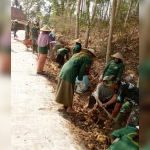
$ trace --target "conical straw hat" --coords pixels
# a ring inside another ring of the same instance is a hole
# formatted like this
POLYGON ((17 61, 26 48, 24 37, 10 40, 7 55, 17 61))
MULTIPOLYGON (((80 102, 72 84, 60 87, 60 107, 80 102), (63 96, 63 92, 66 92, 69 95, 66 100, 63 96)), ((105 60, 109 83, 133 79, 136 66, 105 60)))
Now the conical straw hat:
POLYGON ((81 43, 81 39, 77 39, 73 41, 76 41, 74 42, 81 43))
POLYGON ((97 59, 96 55, 95 54, 95 50, 93 49, 89 49, 91 48, 87 49, 89 48, 83 48, 83 51, 87 50, 88 51, 93 54, 94 58, 97 59))
POLYGON ((122 55, 123 54, 120 54, 119 52, 113 55, 111 55, 112 57, 120 59, 124 59, 122 55))
POLYGON ((51 29, 46 25, 39 30, 41 31, 51 31, 51 29))

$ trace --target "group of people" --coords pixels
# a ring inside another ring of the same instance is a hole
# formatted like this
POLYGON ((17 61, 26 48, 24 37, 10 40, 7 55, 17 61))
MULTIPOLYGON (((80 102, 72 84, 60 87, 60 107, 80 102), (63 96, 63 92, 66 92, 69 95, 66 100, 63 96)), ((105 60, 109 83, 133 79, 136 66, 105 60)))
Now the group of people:
MULTIPOLYGON (((115 131, 111 135, 112 139, 114 139, 114 143, 110 147, 108 150, 115 150, 119 148, 122 149, 131 149, 135 150, 138 149, 139 117, 139 88, 132 84, 133 79, 132 75, 127 76, 123 81, 122 76, 125 68, 125 64, 123 62, 123 56, 119 52, 111 56, 114 58, 110 61, 104 69, 102 74, 100 77, 97 87, 93 92, 89 99, 89 102, 86 108, 92 108, 96 106, 104 107, 105 109, 109 109, 109 108, 113 109, 112 114, 108 116, 110 120, 115 122, 115 131)), ((58 103, 62 104, 64 109, 69 113, 75 113, 75 110, 73 108, 73 97, 75 89, 76 81, 77 79, 77 85, 82 89, 85 87, 83 78, 85 74, 87 68, 89 69, 93 61, 97 60, 96 56, 93 49, 82 48, 81 42, 78 38, 76 41, 76 45, 72 51, 72 57, 63 65, 59 75, 59 79, 57 87, 55 101, 58 103)))
MULTIPOLYGON (((104 69, 96 88, 92 93, 89 99, 89 102, 86 108, 91 108, 99 106, 109 110, 109 108, 113 109, 112 114, 108 116, 110 120, 115 122, 115 127, 120 130, 116 130, 110 135, 114 141, 112 145, 107 150, 115 150, 119 148, 122 149, 130 149, 134 150, 138 149, 139 113, 139 88, 131 83, 134 76, 127 76, 123 81, 122 76, 125 68, 124 59, 122 55, 119 52, 111 56, 114 58, 110 61, 104 69), (126 124, 124 125, 124 121, 126 124)), ((63 105, 63 109, 70 113, 75 113, 75 110, 73 108, 73 100, 74 92, 80 93, 88 89, 88 78, 89 70, 92 64, 92 62, 98 60, 95 54, 95 50, 88 48, 82 48, 81 42, 80 38, 75 40, 75 46, 71 52, 71 48, 67 46, 62 42, 56 41, 55 30, 50 28, 49 26, 45 25, 40 29, 37 22, 33 22, 35 23, 31 29, 32 43, 33 54, 34 52, 38 53, 38 61, 37 74, 41 75, 45 74, 43 69, 47 56, 49 50, 50 52, 50 59, 54 60, 58 63, 58 67, 61 69, 59 74, 59 78, 56 91, 55 101, 63 105), (54 57, 54 53, 58 53, 56 57, 54 57), (66 57, 66 63, 65 60, 65 55, 66 57)), ((30 34, 26 33, 24 38, 28 39, 30 34)), ((29 31, 29 27, 26 26, 26 31, 29 31)), ((15 37, 15 31, 14 34, 15 37)))

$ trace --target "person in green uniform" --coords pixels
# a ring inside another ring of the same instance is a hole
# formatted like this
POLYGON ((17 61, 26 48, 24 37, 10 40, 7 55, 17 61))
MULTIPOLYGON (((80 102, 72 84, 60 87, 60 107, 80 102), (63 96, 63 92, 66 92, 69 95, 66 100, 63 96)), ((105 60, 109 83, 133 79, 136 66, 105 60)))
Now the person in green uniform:
POLYGON ((49 27, 46 25, 39 30, 42 31, 39 36, 37 41, 38 47, 38 61, 37 74, 43 75, 45 74, 43 70, 47 56, 48 50, 50 49, 50 45, 49 42, 50 44, 49 34, 51 31, 50 27, 49 27))
POLYGON ((59 64, 58 68, 61 68, 64 64, 64 58, 66 55, 66 59, 69 60, 69 58, 70 48, 66 47, 64 48, 58 49, 57 54, 56 62, 59 64))
POLYGON ((103 72, 102 76, 100 78, 101 81, 106 82, 105 78, 108 77, 110 77, 110 79, 106 81, 108 82, 114 80, 120 81, 119 80, 121 79, 123 72, 125 68, 125 66, 122 60, 123 60, 123 58, 121 54, 119 53, 117 53, 111 56, 114 58, 114 59, 110 61, 104 69, 103 72))
POLYGON ((74 48, 73 47, 72 55, 73 55, 80 52, 82 49, 81 43, 81 39, 77 39, 75 40, 76 44, 74 48))
POLYGON ((39 29, 37 21, 35 21, 33 27, 31 29, 32 43, 32 51, 34 55, 35 51, 37 54, 37 39, 39 35, 40 31, 39 33, 40 27, 39 29))
POLYGON ((125 118, 129 112, 128 109, 130 110, 130 116, 129 116, 127 121, 127 125, 132 126, 137 126, 139 123, 139 88, 130 83, 123 82, 119 82, 118 85, 117 99, 111 100, 103 104, 103 107, 106 107, 110 105, 115 102, 116 102, 116 104, 112 113, 111 116, 109 116, 112 121, 114 117, 115 119, 115 121, 118 126, 121 126, 123 120, 124 122, 125 118), (124 104, 124 100, 128 101, 124 104), (123 106, 121 105, 123 104, 123 106))
POLYGON ((14 20, 14 39, 19 37, 17 35, 18 27, 18 20, 16 20, 18 19, 14 20))
POLYGON ((25 40, 28 40, 29 38, 29 34, 30 30, 29 25, 29 20, 28 22, 25 26, 25 40))
POLYGON ((116 130, 111 133, 111 137, 114 141, 108 149, 109 150, 139 150, 139 131, 138 127, 133 127, 127 126, 127 127, 117 130, 116 130))
POLYGON ((67 111, 70 112, 74 112, 73 107, 72 109, 73 104, 73 100, 74 88, 76 77, 78 76, 79 83, 81 86, 82 88, 83 84, 82 82, 84 74, 84 73, 86 69, 86 65, 92 63, 90 62, 96 60, 96 55, 95 57, 94 50, 92 49, 85 49, 84 52, 81 52, 76 54, 71 57, 71 59, 64 64, 59 75, 59 79, 57 87, 55 100, 56 102, 64 105, 64 108, 67 108, 67 111))

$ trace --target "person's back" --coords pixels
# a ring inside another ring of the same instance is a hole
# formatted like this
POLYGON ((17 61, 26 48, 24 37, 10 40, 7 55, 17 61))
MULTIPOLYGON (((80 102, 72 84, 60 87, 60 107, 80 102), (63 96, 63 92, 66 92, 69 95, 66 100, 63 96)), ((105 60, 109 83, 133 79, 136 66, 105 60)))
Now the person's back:
POLYGON ((119 103, 120 103, 124 102, 124 98, 125 99, 131 103, 133 105, 134 105, 138 106, 139 104, 139 88, 138 88, 132 84, 130 83, 121 82, 121 84, 118 90, 117 96, 118 94, 117 101, 119 103))
POLYGON ((113 131, 111 135, 111 136, 114 140, 116 139, 116 141, 113 142, 115 143, 111 143, 113 144, 107 149, 110 150, 137 150, 139 149, 139 145, 138 141, 134 141, 133 139, 136 135, 137 136, 136 130, 138 130, 134 127, 127 126, 127 127, 117 130, 113 131))
POLYGON ((64 57, 66 55, 68 55, 68 51, 69 53, 68 49, 64 48, 60 48, 62 49, 58 49, 57 54, 59 54, 64 57))
POLYGON ((55 41, 56 37, 55 36, 55 29, 53 29, 49 35, 50 39, 50 41, 55 41))
POLYGON ((110 99, 113 95, 115 93, 114 90, 113 90, 106 86, 102 83, 101 82, 98 86, 98 96, 99 100, 103 102, 105 98, 106 101, 106 99, 110 99))
POLYGON ((76 43, 76 44, 73 50, 73 55, 80 52, 82 48, 80 43, 76 43))
POLYGON ((72 58, 68 61, 67 61, 61 70, 59 77, 64 80, 68 80, 67 81, 72 83, 75 84, 75 79, 78 75, 78 79, 81 80, 82 80, 84 72, 86 68, 86 64, 90 63, 90 58, 87 56, 83 56, 85 57, 82 57, 78 59, 74 59, 72 58))

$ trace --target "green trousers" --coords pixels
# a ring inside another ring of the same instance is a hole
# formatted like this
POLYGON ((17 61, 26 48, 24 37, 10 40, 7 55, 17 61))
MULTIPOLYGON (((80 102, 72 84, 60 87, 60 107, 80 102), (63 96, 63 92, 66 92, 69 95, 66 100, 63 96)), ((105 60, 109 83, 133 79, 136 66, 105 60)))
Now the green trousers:
POLYGON ((132 106, 131 103, 127 102, 122 105, 124 106, 122 106, 120 111, 115 120, 116 125, 119 129, 123 124, 125 120, 126 125, 129 126, 135 126, 139 125, 139 107, 137 106, 132 106))

